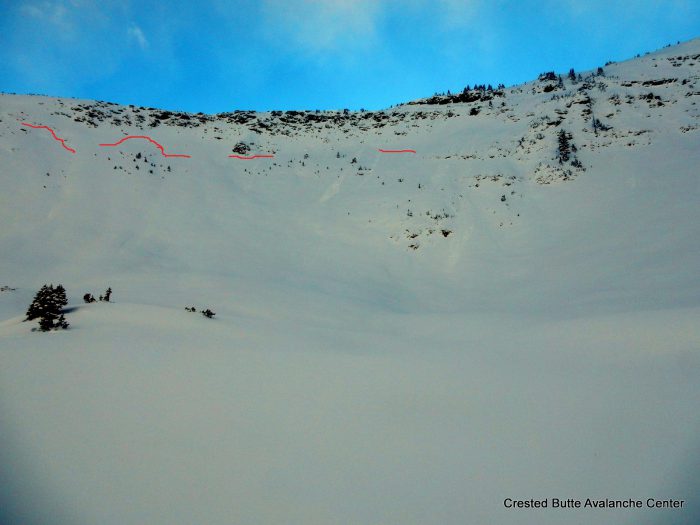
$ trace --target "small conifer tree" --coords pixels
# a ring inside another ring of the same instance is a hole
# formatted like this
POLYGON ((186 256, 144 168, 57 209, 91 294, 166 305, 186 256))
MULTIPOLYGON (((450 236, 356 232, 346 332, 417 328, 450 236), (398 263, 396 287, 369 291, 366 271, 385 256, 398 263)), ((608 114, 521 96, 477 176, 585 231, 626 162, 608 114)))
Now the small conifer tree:
POLYGON ((59 310, 62 310, 63 307, 67 305, 67 301, 66 292, 65 288, 60 284, 55 288, 54 298, 56 305, 59 310))
POLYGON ((27 311, 25 321, 33 320, 39 318, 45 310, 46 301, 49 294, 50 294, 49 285, 43 285, 40 290, 36 293, 34 298, 27 311))
POLYGON ((53 285, 45 285, 38 291, 27 312, 25 320, 39 319, 39 329, 42 331, 48 331, 56 329, 66 329, 69 325, 62 312, 63 307, 67 305, 67 301, 65 288, 59 284, 54 289, 53 285))
POLYGON ((569 136, 565 130, 561 129, 558 134, 557 141, 558 139, 558 158, 560 164, 569 160, 571 152, 571 146, 569 140, 569 136))

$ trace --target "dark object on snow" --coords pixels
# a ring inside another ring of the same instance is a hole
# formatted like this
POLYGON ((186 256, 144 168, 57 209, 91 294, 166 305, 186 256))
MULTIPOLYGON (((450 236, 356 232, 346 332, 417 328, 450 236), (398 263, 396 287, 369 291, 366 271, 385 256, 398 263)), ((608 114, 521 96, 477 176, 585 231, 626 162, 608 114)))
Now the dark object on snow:
POLYGON ((69 327, 69 323, 65 319, 64 315, 62 313, 57 315, 51 314, 47 314, 42 317, 39 321, 39 329, 42 331, 48 331, 62 329, 66 329, 69 327))
POLYGON ((246 155, 250 150, 250 146, 242 142, 240 142, 236 144, 232 150, 235 153, 242 155, 246 155))
POLYGON ((96 302, 96 301, 93 295, 89 293, 85 293, 83 297, 84 302, 90 304, 88 303, 92 303, 96 302))
POLYGON ((207 309, 202 311, 202 315, 203 315, 208 318, 213 318, 214 315, 216 315, 215 312, 214 312, 207 308, 207 309))
POLYGON ((189 312, 195 312, 197 311, 195 307, 191 306, 193 307, 185 307, 185 310, 189 312))
POLYGON ((560 164, 569 161, 572 149, 570 141, 571 136, 563 129, 561 129, 558 134, 557 139, 558 143, 557 154, 560 164))
POLYGON ((38 291, 33 300, 26 313, 26 319, 27 321, 36 319, 40 317, 46 312, 54 312, 59 313, 67 303, 66 295, 64 287, 59 284, 55 289, 52 285, 45 285, 38 291))
POLYGON ((26 320, 30 320, 39 319, 39 329, 42 331, 47 331, 55 329, 66 329, 69 325, 66 321, 62 312, 63 308, 67 303, 66 293, 64 287, 60 284, 55 287, 51 284, 42 286, 35 296, 26 313, 26 320))
MULTIPOLYGON (((28 321, 36 319, 40 317, 45 309, 48 299, 50 293, 48 285, 43 285, 39 291, 36 294, 26 313, 25 321, 28 321)), ((51 286, 51 290, 53 290, 53 286, 51 286)))
POLYGON ((100 301, 109 302, 110 302, 110 298, 112 293, 112 291, 111 287, 108 287, 108 288, 105 292, 104 296, 100 296, 100 301))

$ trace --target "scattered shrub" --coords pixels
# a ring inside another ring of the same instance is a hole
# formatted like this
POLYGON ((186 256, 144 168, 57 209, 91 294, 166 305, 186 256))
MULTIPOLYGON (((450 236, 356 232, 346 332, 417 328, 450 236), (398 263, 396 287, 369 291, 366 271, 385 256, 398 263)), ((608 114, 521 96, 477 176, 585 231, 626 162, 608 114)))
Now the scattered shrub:
POLYGON ((250 146, 242 142, 238 142, 234 147, 232 150, 235 153, 241 155, 245 155, 251 150, 250 146))
POLYGON ((111 287, 108 287, 103 296, 102 294, 99 299, 99 300, 105 302, 110 302, 110 298, 112 293, 112 291, 111 287))

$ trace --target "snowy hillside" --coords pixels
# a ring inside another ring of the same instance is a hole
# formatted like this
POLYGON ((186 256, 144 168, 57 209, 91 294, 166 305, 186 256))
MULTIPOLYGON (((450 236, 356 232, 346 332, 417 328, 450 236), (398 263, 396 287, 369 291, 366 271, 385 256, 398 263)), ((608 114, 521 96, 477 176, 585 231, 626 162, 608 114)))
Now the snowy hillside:
POLYGON ((0 95, 0 500, 5 523, 87 524, 368 523, 697 523, 700 518, 700 416, 700 276, 700 38, 643 57, 570 76, 560 71, 520 86, 431 97, 377 112, 237 112, 207 115, 40 96, 0 95), (503 508, 504 498, 682 498, 683 509, 516 510, 503 508), (34 294, 46 282, 67 288, 69 330, 41 333, 22 319, 34 294), (109 285, 113 303, 83 304, 83 293, 102 294, 109 285), (216 311, 213 320, 184 310, 189 305, 216 311))

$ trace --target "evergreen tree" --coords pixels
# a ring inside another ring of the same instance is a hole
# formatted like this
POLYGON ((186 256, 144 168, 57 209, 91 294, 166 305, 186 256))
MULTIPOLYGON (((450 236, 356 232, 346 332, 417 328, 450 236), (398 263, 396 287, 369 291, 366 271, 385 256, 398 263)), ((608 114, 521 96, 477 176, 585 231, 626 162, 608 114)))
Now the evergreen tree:
POLYGON ((67 329, 69 326, 69 324, 62 313, 56 314, 52 312, 47 312, 44 316, 40 318, 39 323, 39 329, 42 331, 50 331, 56 329, 67 329))
POLYGON ((565 130, 561 129, 558 134, 557 141, 558 139, 558 155, 559 163, 567 162, 570 158, 571 150, 571 146, 569 140, 569 136, 565 130))
POLYGON ((112 293, 112 291, 111 287, 107 287, 109 288, 105 291, 104 296, 101 296, 100 300, 104 301, 105 302, 110 302, 110 298, 112 293))
POLYGON ((48 296, 52 293, 54 287, 49 288, 49 285, 43 285, 40 290, 36 293, 34 298, 27 311, 25 321, 33 320, 41 317, 46 308, 45 307, 48 296))
POLYGON ((55 329, 65 329, 69 326, 62 312, 63 308, 67 303, 66 293, 64 287, 60 284, 55 288, 51 285, 44 285, 37 293, 27 312, 27 320, 39 319, 39 329, 42 331, 47 331, 55 329))
POLYGON ((63 310, 63 307, 67 305, 67 300, 65 288, 60 284, 55 288, 54 298, 56 305, 59 310, 63 310))
POLYGON ((64 314, 60 314, 57 320, 56 327, 56 328, 61 329, 66 329, 70 326, 68 322, 66 320, 64 316, 64 314))
POLYGON ((45 315, 40 318, 39 323, 39 329, 42 331, 51 331, 54 327, 54 321, 58 318, 55 314, 47 312, 45 315))
POLYGON ((576 72, 575 74, 574 68, 571 68, 568 74, 569 79, 573 82, 577 81, 576 80, 576 72))

